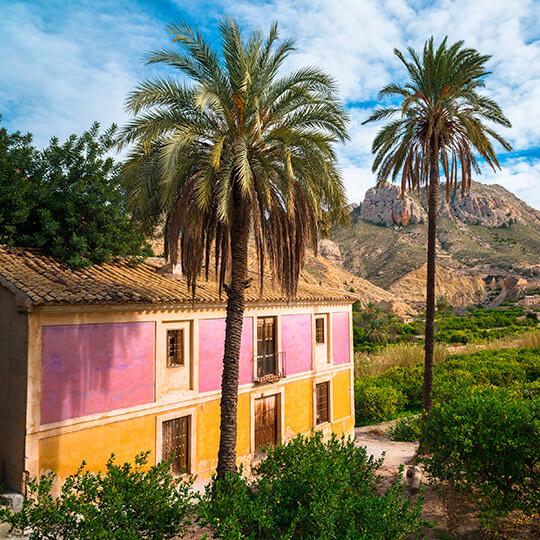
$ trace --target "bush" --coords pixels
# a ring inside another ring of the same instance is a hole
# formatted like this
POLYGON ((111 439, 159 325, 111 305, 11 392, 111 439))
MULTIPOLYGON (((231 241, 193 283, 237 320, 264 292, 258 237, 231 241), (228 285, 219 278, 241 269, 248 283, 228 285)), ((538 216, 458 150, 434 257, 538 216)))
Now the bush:
POLYGON ((426 524, 420 521, 422 496, 412 505, 402 495, 403 488, 397 482, 382 495, 378 494, 379 480, 376 473, 382 461, 367 456, 365 449, 356 447, 351 439, 338 439, 335 435, 325 444, 319 431, 308 437, 298 436, 287 444, 269 448, 267 458, 255 469, 258 475, 252 484, 243 476, 230 474, 223 480, 214 480, 201 499, 199 510, 202 524, 214 529, 217 539, 249 539, 282 540, 295 538, 316 539, 356 539, 360 538, 397 539, 416 531, 426 524))
POLYGON ((406 417, 400 418, 391 426, 387 429, 387 433, 390 439, 394 441, 405 442, 416 442, 420 440, 422 425, 422 419, 420 415, 415 417, 406 417))
POLYGON ((517 389, 485 387, 454 396, 452 401, 435 406, 429 414, 424 433, 425 450, 433 455, 422 458, 428 473, 438 479, 452 482, 459 488, 475 493, 480 503, 482 516, 487 521, 513 510, 519 510, 533 514, 540 506, 540 402, 535 391, 528 394, 517 389))
POLYGON ((355 382, 355 406, 357 425, 365 425, 378 423, 393 417, 400 410, 406 405, 406 399, 402 392, 390 386, 377 386, 368 382, 356 379, 355 382))
POLYGON ((84 461, 76 474, 66 478, 58 498, 51 496, 55 475, 52 471, 39 479, 30 479, 27 485, 28 494, 19 513, 14 513, 9 509, 0 510, 0 522, 10 523, 11 531, 31 529, 30 538, 34 540, 70 539, 107 540, 113 538, 117 540, 164 539, 182 535, 190 521, 189 516, 192 509, 191 481, 180 481, 170 474, 170 462, 163 462, 144 471, 149 452, 138 454, 135 460, 135 467, 128 463, 116 466, 113 454, 106 464, 106 474, 86 471, 84 461))

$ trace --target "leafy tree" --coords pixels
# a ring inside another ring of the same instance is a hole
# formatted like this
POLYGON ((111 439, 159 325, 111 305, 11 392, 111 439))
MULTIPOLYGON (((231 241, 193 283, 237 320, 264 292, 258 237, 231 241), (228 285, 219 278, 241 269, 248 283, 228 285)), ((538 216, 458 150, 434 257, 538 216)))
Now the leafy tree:
POLYGON ((27 487, 28 492, 20 512, 14 512, 8 508, 0 508, 0 523, 6 522, 11 526, 10 531, 30 532, 30 540, 108 540, 113 538, 119 540, 160 540, 183 537, 190 522, 194 504, 192 487, 193 479, 184 480, 173 477, 170 471, 171 461, 163 461, 153 467, 148 465, 148 452, 142 452, 135 457, 135 466, 130 463, 117 464, 113 453, 107 462, 105 472, 91 473, 83 463, 76 473, 64 479, 59 496, 53 496, 53 486, 58 480, 54 472, 47 473, 38 478, 29 479, 27 487))
POLYGON ((310 539, 397 539, 410 537, 429 524, 421 520, 422 494, 413 503, 404 497, 404 486, 398 479, 383 492, 380 478, 377 474, 383 460, 368 456, 364 448, 355 446, 353 439, 337 438, 335 434, 327 441, 323 441, 322 433, 317 431, 306 437, 299 435, 287 443, 268 448, 268 456, 257 466, 255 478, 251 481, 242 476, 229 473, 224 479, 214 479, 202 497, 198 508, 201 523, 210 527, 218 538, 225 539, 275 540, 310 539))
POLYGON ((245 39, 236 22, 226 18, 220 22, 221 51, 215 51, 197 30, 183 24, 171 25, 169 29, 180 50, 170 48, 151 52, 147 61, 177 68, 191 83, 171 77, 144 81, 127 98, 126 108, 136 116, 123 129, 120 145, 132 145, 124 173, 132 211, 150 229, 165 218, 165 254, 174 265, 180 259, 183 271, 193 291, 204 267, 207 279, 213 253, 216 275, 227 296, 226 332, 223 365, 218 476, 223 477, 227 471, 236 471, 237 405, 240 347, 246 288, 251 284, 247 272, 248 238, 252 234, 262 275, 266 260, 279 280, 286 296, 294 297, 306 247, 309 242, 316 248, 318 234, 329 232, 331 223, 345 220, 343 183, 335 163, 335 143, 346 139, 347 117, 339 100, 334 80, 317 68, 309 67, 284 75, 281 67, 294 45, 290 40, 279 42, 277 26, 273 24, 267 38, 258 30, 245 39))
POLYGON ((381 185, 389 179, 395 182, 400 174, 402 191, 427 185, 428 206, 427 289, 426 313, 424 391, 423 406, 426 411, 432 407, 436 254, 436 222, 441 165, 446 179, 446 196, 448 200, 451 190, 457 191, 459 169, 461 169, 461 190, 462 196, 471 185, 472 171, 480 173, 479 161, 474 152, 495 170, 500 166, 490 139, 497 141, 507 150, 511 149, 510 144, 485 123, 486 121, 508 127, 512 126, 496 102, 476 90, 484 86, 483 79, 489 73, 484 66, 490 56, 479 54, 476 50, 464 47, 462 40, 448 46, 445 38, 437 49, 431 37, 425 44, 422 57, 409 47, 410 60, 395 48, 395 53, 405 66, 410 80, 405 86, 393 83, 382 88, 379 97, 396 97, 402 102, 397 106, 378 108, 366 122, 377 121, 400 115, 399 119, 390 120, 379 132, 373 142, 372 150, 375 155, 372 171, 377 172, 377 184, 381 185))
POLYGON ((112 257, 150 255, 151 251, 143 235, 130 219, 126 211, 124 191, 118 179, 119 166, 107 153, 114 147, 115 126, 99 135, 99 126, 96 122, 89 130, 79 137, 73 135, 62 145, 56 138, 52 138, 48 147, 41 151, 33 147, 31 134, 10 133, 4 128, 0 129, 0 243, 14 246, 38 248, 73 267, 78 267, 106 261, 112 257))

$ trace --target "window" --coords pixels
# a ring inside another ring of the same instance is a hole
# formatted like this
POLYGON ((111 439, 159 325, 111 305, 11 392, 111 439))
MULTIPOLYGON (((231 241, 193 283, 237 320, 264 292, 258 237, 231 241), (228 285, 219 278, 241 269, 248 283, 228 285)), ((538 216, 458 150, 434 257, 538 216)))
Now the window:
POLYGON ((259 455, 264 452, 267 445, 275 445, 278 441, 278 395, 273 395, 255 400, 254 406, 255 416, 255 453, 259 455))
POLYGON ((185 346, 184 339, 184 329, 176 329, 172 330, 167 330, 167 367, 184 366, 184 350, 185 346))
POLYGON ((257 378, 260 379, 268 375, 277 375, 278 366, 277 365, 276 342, 276 317, 257 318, 257 378))
POLYGON ((316 344, 324 344, 325 342, 325 318, 323 317, 319 317, 315 319, 316 327, 316 344))
POLYGON ((316 425, 322 424, 328 422, 330 418, 329 403, 329 382, 325 382, 316 384, 316 425))
POLYGON ((189 463, 190 441, 189 433, 190 429, 190 417, 188 416, 166 421, 162 423, 162 460, 170 460, 174 453, 172 464, 172 472, 176 474, 189 474, 189 463))

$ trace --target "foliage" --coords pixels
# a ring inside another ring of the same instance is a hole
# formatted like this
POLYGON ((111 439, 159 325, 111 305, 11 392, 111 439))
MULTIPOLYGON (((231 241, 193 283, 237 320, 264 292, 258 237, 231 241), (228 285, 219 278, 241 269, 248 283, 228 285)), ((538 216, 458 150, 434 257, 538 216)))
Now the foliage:
POLYGON ((267 457, 257 467, 255 480, 250 483, 244 476, 228 474, 224 480, 214 480, 202 498, 200 509, 203 524, 211 526, 217 538, 236 539, 240 538, 277 540, 297 538, 316 539, 349 539, 366 538, 397 539, 416 531, 424 524, 420 520, 422 496, 412 505, 403 498, 403 488, 397 480, 383 495, 379 494, 379 480, 376 473, 382 462, 367 456, 365 449, 355 447, 353 440, 334 436, 327 442, 323 442, 321 432, 316 432, 307 437, 298 436, 288 443, 269 448, 267 457))
POLYGON ((376 424, 394 416, 397 412, 403 408, 407 400, 402 392, 391 386, 376 386, 365 383, 361 380, 355 379, 355 410, 357 425, 365 425, 376 424))
POLYGON ((420 440, 422 428, 422 420, 420 416, 413 417, 406 417, 398 418, 393 425, 388 427, 387 432, 390 439, 394 441, 407 442, 416 442, 420 440))
POLYGON ((20 512, 14 513, 9 509, 0 510, 0 520, 9 523, 12 531, 30 529, 30 539, 35 540, 62 540, 69 539, 108 540, 112 538, 120 540, 137 540, 144 538, 159 540, 183 534, 190 521, 192 506, 191 480, 184 481, 174 478, 170 472, 170 462, 164 461, 150 468, 146 467, 149 451, 135 457, 135 467, 128 463, 117 465, 112 454, 106 465, 106 472, 94 474, 86 470, 84 462, 76 474, 66 478, 58 498, 52 496, 55 474, 51 472, 38 479, 30 479, 27 485, 28 495, 20 512))
POLYGON ((79 137, 72 135, 61 145, 57 138, 52 138, 48 147, 41 151, 32 146, 31 134, 10 133, 4 128, 0 129, 0 243, 20 247, 38 248, 73 267, 87 266, 93 263, 100 263, 119 256, 139 257, 152 254, 150 248, 143 235, 130 219, 126 211, 125 192, 118 179, 119 165, 106 155, 113 147, 115 132, 114 126, 99 135, 99 126, 96 122, 90 129, 79 137))
POLYGON ((317 245, 317 235, 327 233, 334 222, 344 223, 346 216, 344 187, 336 162, 335 145, 346 140, 348 117, 338 97, 337 86, 331 77, 316 67, 306 67, 286 74, 283 64, 294 47, 293 40, 280 40, 277 25, 273 24, 267 37, 259 29, 244 37, 236 21, 224 17, 219 24, 221 50, 215 49, 196 28, 181 23, 168 26, 175 47, 149 52, 146 63, 172 67, 180 76, 145 80, 126 99, 126 110, 134 115, 122 131, 120 145, 132 145, 124 171, 132 212, 151 229, 165 218, 165 253, 174 265, 179 259, 188 282, 193 288, 204 267, 208 271, 211 249, 221 285, 239 253, 233 253, 233 227, 251 230, 260 264, 267 262, 289 297, 294 295, 307 244, 317 245))
MULTIPOLYGON (((488 309, 470 308, 465 314, 455 315, 445 307, 445 303, 439 301, 439 309, 435 315, 436 333, 436 341, 443 343, 482 343, 496 340, 506 336, 514 335, 538 328, 538 321, 535 313, 527 312, 521 307, 514 307, 506 309, 488 309)), ((397 341, 404 341, 410 336, 417 336, 422 335, 424 331, 423 324, 419 321, 414 321, 408 324, 394 323, 395 332, 397 341)))
MULTIPOLYGON (((440 403, 453 399, 457 395, 467 393, 477 387, 494 387, 509 388, 522 387, 540 380, 540 346, 529 348, 511 348, 496 350, 482 350, 468 354, 452 355, 445 361, 434 365, 434 401, 440 403)), ((423 373, 421 358, 414 364, 393 367, 376 376, 365 376, 355 380, 355 401, 358 413, 357 420, 365 424, 363 416, 380 421, 391 420, 398 412, 418 407, 422 402, 423 373), (384 395, 388 400, 388 404, 383 401, 384 395)))
POLYGON ((537 512, 540 507, 540 401, 538 392, 527 393, 517 388, 496 388, 487 386, 454 395, 452 400, 441 403, 434 407, 427 419, 424 442, 426 450, 431 454, 422 458, 428 473, 438 479, 450 481, 459 488, 470 491, 478 497, 481 513, 485 519, 503 515, 513 510, 520 510, 531 514, 537 512))

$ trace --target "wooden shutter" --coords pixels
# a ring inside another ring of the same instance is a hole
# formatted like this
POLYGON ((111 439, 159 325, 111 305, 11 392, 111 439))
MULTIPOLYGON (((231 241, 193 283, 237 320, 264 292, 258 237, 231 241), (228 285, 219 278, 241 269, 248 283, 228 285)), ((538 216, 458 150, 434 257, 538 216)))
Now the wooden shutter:
POLYGON ((319 344, 324 344, 325 342, 325 319, 322 317, 320 317, 315 319, 316 327, 316 343, 319 344))
POLYGON ((167 366, 180 366, 184 365, 184 330, 182 329, 167 330, 167 366))
POLYGON ((316 425, 321 424, 329 421, 330 414, 329 413, 329 382, 324 382, 316 385, 316 425))
POLYGON ((277 374, 276 336, 276 317, 257 318, 257 377, 262 377, 269 374, 277 374))
POLYGON ((278 438, 278 395, 274 395, 255 400, 255 453, 260 454, 268 444, 273 445, 277 444, 278 438))
POLYGON ((190 423, 190 417, 188 416, 163 422, 162 427, 162 460, 168 460, 174 455, 172 466, 172 472, 176 474, 190 473, 189 466, 190 439, 189 435, 190 423))

